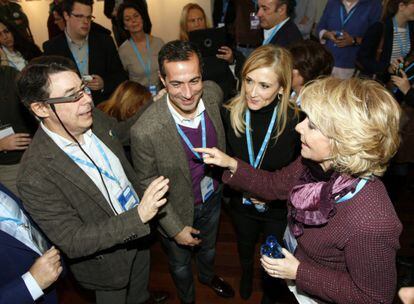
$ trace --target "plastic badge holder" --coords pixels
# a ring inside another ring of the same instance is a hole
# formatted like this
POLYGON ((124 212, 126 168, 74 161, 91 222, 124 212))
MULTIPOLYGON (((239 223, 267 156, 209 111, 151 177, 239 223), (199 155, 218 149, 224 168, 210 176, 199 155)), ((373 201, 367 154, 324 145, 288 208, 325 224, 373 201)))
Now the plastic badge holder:
POLYGON ((284 254, 282 252, 282 248, 278 242, 277 241, 276 237, 272 235, 269 235, 266 240, 264 244, 262 244, 261 249, 261 254, 271 258, 285 258, 284 254))

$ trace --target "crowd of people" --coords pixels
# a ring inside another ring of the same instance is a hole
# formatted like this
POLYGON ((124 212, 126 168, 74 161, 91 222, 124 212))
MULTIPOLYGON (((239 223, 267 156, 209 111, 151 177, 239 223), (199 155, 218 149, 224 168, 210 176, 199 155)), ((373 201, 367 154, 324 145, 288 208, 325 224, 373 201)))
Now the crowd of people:
MULTIPOLYGON (((180 36, 166 41, 151 34, 152 25, 146 0, 105 1, 105 15, 112 20, 112 31, 94 22, 93 0, 53 0, 48 23, 49 40, 42 44, 42 51, 34 42, 27 17, 18 3, 0 0, 0 203, 0 255, 3 259, 0 275, 0 303, 58 303, 56 285, 70 272, 80 286, 95 293, 96 303, 168 303, 166 292, 149 292, 151 234, 155 232, 167 256, 170 273, 182 304, 198 302, 194 277, 224 299, 235 297, 235 289, 214 268, 220 213, 224 204, 235 228, 241 275, 237 290, 244 301, 252 298, 256 243, 273 236, 282 246, 280 259, 261 254, 261 304, 278 303, 283 292, 291 292, 299 303, 392 303, 397 291, 397 256, 402 225, 392 203, 393 193, 383 180, 389 166, 403 175, 411 170, 414 155, 409 143, 413 140, 414 0, 215 0, 211 18, 198 3, 186 3, 176 24, 180 36), (208 37, 208 43, 200 44, 199 37, 208 37)), ((404 303, 414 303, 414 292, 410 288, 399 291, 404 303)))

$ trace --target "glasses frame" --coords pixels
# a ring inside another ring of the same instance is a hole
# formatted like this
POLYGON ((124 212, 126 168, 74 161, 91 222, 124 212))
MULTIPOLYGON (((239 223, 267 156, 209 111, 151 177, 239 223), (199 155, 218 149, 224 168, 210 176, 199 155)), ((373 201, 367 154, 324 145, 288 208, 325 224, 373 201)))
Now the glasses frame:
POLYGON ((86 16, 82 14, 78 14, 70 13, 70 15, 75 17, 76 18, 80 20, 86 19, 88 22, 92 22, 95 18, 95 16, 91 15, 90 16, 86 16))
POLYGON ((70 96, 49 98, 38 100, 38 102, 42 102, 46 104, 50 104, 69 103, 73 103, 78 101, 85 95, 83 94, 91 95, 91 90, 87 87, 86 83, 82 83, 81 88, 73 94, 70 96))

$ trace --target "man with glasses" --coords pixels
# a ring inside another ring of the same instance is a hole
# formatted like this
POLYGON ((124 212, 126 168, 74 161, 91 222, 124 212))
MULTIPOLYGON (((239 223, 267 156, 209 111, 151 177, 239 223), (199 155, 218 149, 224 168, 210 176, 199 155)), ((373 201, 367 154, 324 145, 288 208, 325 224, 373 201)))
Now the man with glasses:
POLYGON ((75 62, 79 73, 92 91, 93 101, 97 104, 107 99, 121 82, 127 79, 127 75, 123 69, 117 50, 111 37, 103 33, 94 31, 90 31, 93 18, 92 11, 93 0, 64 0, 63 5, 63 14, 66 24, 64 33, 44 43, 43 48, 46 55, 60 55, 69 58, 75 62))
POLYGON ((35 59, 23 70, 18 82, 18 90, 23 102, 41 122, 40 126, 22 160, 18 175, 18 191, 27 210, 46 235, 68 258, 68 263, 75 277, 82 287, 96 291, 96 303, 153 303, 148 293, 149 265, 149 251, 140 238, 150 232, 149 221, 166 201, 164 195, 168 189, 168 179, 160 177, 148 186, 145 192, 139 186, 134 170, 126 159, 120 139, 127 141, 131 122, 118 123, 94 108, 88 87, 84 85, 71 61, 67 58, 56 56, 46 56, 35 59))

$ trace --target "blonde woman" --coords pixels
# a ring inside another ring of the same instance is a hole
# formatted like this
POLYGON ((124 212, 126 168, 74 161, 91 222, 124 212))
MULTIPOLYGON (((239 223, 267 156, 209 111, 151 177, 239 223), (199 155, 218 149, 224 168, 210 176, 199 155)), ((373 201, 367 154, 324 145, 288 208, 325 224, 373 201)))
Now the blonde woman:
MULTIPOLYGON (((248 162, 255 167, 270 171, 279 169, 289 164, 298 156, 300 145, 299 137, 294 128, 299 121, 297 110, 294 104, 289 101, 291 88, 292 70, 292 62, 290 54, 287 50, 271 45, 267 45, 257 48, 247 59, 242 70, 242 82, 240 94, 229 102, 223 115, 229 154, 248 162)), ((261 233, 266 236, 273 233, 281 242, 286 225, 286 217, 287 213, 286 202, 276 201, 269 201, 254 205, 251 201, 258 198, 234 191, 230 195, 231 213, 236 230, 239 256, 242 269, 242 276, 240 282, 240 294, 243 299, 248 299, 252 291, 253 269, 255 246, 261 233)), ((263 286, 264 295, 262 303, 275 302, 282 286, 269 277, 264 277, 263 286)))
MULTIPOLYGON (((233 73, 229 67, 230 64, 235 64, 236 75, 239 68, 243 63, 244 59, 242 54, 238 53, 234 53, 232 49, 228 46, 221 46, 218 50, 216 56, 203 57, 203 80, 211 80, 217 83, 223 91, 224 95, 223 99, 225 103, 236 94, 236 85, 237 83, 233 73)), ((180 20, 180 40, 187 41, 189 40, 189 32, 206 29, 210 27, 206 18, 205 12, 201 6, 195 3, 189 3, 183 7, 180 20)))
POLYGON ((264 199, 288 199, 288 225, 284 238, 287 249, 281 250, 286 258, 274 259, 262 256, 261 263, 266 272, 273 277, 289 280, 291 289, 300 303, 351 303, 355 304, 392 303, 396 288, 396 266, 395 259, 402 227, 384 186, 379 177, 383 175, 390 160, 396 152, 400 142, 398 134, 400 115, 400 108, 389 92, 375 81, 354 79, 344 80, 325 78, 307 85, 301 92, 302 108, 308 117, 296 126, 302 142, 301 157, 287 167, 272 173, 254 169, 243 162, 230 157, 216 149, 195 149, 204 154, 204 162, 228 168, 223 177, 226 183, 264 199))

